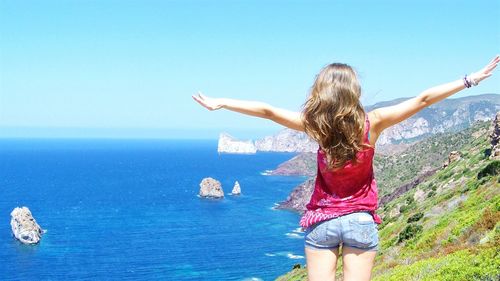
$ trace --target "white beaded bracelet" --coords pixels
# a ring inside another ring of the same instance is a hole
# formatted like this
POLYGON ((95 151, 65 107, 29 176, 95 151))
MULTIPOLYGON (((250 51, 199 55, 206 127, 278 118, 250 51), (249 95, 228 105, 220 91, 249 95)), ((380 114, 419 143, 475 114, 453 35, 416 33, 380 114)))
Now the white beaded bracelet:
POLYGON ((472 77, 472 72, 468 77, 467 75, 468 81, 469 81, 471 85, 476 86, 478 85, 478 82, 474 79, 472 77))

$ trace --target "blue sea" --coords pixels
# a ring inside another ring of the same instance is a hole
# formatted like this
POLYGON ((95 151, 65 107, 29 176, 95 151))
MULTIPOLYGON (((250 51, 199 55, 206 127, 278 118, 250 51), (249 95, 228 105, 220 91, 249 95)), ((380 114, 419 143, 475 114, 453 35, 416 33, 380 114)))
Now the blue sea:
POLYGON ((302 235, 298 226, 299 217, 297 213, 273 209, 275 203, 285 200, 291 190, 306 178, 298 177, 268 176, 262 174, 294 156, 290 153, 258 153, 254 155, 239 155, 217 154, 217 141, 199 140, 158 140, 38 139, 2 139, 0 146, 0 280, 268 280, 272 280, 290 270, 297 263, 305 264, 302 235), (12 237, 10 226, 10 212, 17 206, 28 206, 40 226, 47 231, 39 244, 32 246, 22 245, 12 237), (226 197, 221 200, 198 198, 199 184, 204 177, 212 177, 221 181, 226 197), (229 196, 235 181, 241 184, 242 196, 229 196))

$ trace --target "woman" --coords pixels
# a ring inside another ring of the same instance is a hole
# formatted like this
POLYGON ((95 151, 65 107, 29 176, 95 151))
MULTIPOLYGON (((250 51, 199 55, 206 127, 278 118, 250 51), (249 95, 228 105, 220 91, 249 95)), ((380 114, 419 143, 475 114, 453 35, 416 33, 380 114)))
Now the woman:
POLYGON ((424 91, 417 96, 395 105, 376 109, 366 114, 360 102, 361 89, 355 71, 346 64, 333 63, 323 68, 317 76, 309 96, 304 105, 302 112, 292 112, 260 102, 218 98, 210 98, 199 93, 194 99, 209 110, 226 109, 253 116, 269 119, 286 127, 307 133, 310 137, 318 142, 318 170, 313 194, 300 223, 305 231, 305 246, 308 280, 313 281, 335 280, 336 265, 339 255, 339 246, 342 245, 343 268, 344 281, 370 280, 375 258, 378 248, 378 232, 377 225, 381 223, 381 219, 375 212, 377 208, 377 187, 373 172, 373 162, 374 148, 379 135, 386 129, 410 117, 421 110, 466 88, 477 85, 489 76, 500 61, 498 54, 489 64, 479 71, 452 82, 433 87, 424 91))

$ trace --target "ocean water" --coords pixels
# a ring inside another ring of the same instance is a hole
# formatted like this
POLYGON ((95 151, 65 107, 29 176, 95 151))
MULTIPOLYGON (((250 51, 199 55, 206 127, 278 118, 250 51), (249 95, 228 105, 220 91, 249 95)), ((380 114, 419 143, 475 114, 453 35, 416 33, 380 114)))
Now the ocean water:
POLYGON ((275 203, 284 200, 295 186, 305 179, 300 177, 264 176, 262 172, 273 168, 292 157, 291 153, 260 153, 253 155, 218 155, 216 141, 145 140, 37 140, 3 139, 0 143, 0 280, 268 280, 272 280, 288 271, 297 263, 304 264, 303 237, 298 225, 299 215, 292 212, 272 209, 275 203), (47 231, 38 245, 30 246, 21 244, 12 237, 10 226, 10 212, 16 206, 28 206, 39 224, 47 231), (223 200, 204 199, 197 196, 201 179, 211 176, 221 181, 225 194, 230 193, 235 181, 240 181, 242 196, 227 195, 223 200))

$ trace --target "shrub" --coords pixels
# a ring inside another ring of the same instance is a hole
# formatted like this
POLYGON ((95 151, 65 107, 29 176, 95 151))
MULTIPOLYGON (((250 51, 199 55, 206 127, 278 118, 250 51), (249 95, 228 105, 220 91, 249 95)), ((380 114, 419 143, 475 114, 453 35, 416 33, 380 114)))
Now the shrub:
POLYGON ((433 190, 431 190, 427 195, 428 199, 429 198, 435 195, 437 193, 433 190))
POLYGON ((400 210, 399 208, 400 213, 403 213, 407 211, 407 210, 411 210, 415 208, 416 206, 416 205, 413 201, 412 203, 408 205, 404 205, 400 206, 400 210))
POLYGON ((478 172, 477 179, 480 179, 487 176, 495 176, 499 174, 500 174, 500 160, 495 160, 486 165, 479 173, 478 172))
POLYGON ((424 215, 422 212, 419 212, 415 214, 408 218, 407 222, 410 223, 415 222, 420 220, 424 215))
POLYGON ((404 230, 399 233, 398 239, 398 243, 402 242, 402 241, 410 239, 414 237, 423 230, 423 226, 414 224, 410 224, 406 226, 404 230))
POLYGON ((494 210, 490 207, 486 207, 482 213, 481 217, 476 223, 474 227, 475 230, 492 230, 495 226, 498 221, 500 221, 500 211, 494 210))

